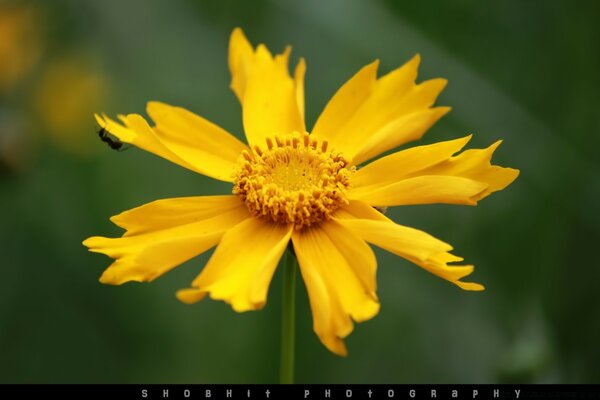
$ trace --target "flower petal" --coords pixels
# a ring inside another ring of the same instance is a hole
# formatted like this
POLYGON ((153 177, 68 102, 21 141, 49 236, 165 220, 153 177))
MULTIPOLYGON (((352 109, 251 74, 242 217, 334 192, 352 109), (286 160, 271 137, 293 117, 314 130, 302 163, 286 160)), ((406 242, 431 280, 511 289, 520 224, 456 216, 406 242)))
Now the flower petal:
POLYGON ((443 79, 434 79, 415 85, 420 57, 417 55, 403 66, 375 81, 377 64, 373 63, 360 71, 336 93, 319 119, 312 132, 329 140, 334 147, 357 164, 385 151, 421 137, 429 127, 450 109, 443 107, 430 109, 447 82, 443 79))
MULTIPOLYGON (((350 218, 346 215, 342 215, 335 220, 362 239, 408 260, 428 271, 455 284, 465 290, 484 290, 483 286, 475 283, 463 282, 459 280, 473 272, 473 266, 469 265, 463 266, 447 266, 449 262, 462 261, 462 258, 450 254, 451 246, 422 231, 396 224, 389 220, 382 220, 350 218)), ((365 208, 365 204, 359 207, 355 208, 365 208)), ((347 209, 351 215, 353 211, 347 209)))
POLYGON ((294 72, 294 77, 296 89, 296 98, 301 118, 303 122, 305 119, 305 97, 304 82, 306 70, 306 63, 304 58, 300 58, 294 72))
POLYGON ((178 265, 202 253, 217 244, 226 231, 250 216, 246 208, 237 196, 209 196, 159 200, 125 212, 111 218, 116 224, 128 230, 122 238, 90 237, 82 243, 93 252, 103 253, 116 260, 103 274, 99 281, 105 283, 118 285, 130 281, 151 281, 178 265))
POLYGON ((316 227, 306 228, 300 231, 294 231, 292 239, 304 281, 306 285, 313 315, 313 328, 324 345, 331 351, 340 355, 347 355, 346 349, 342 339, 349 335, 353 329, 352 319, 358 322, 368 320, 379 312, 379 304, 375 295, 375 277, 376 261, 370 248, 356 236, 331 220, 316 227))
POLYGON ((371 205, 382 206, 390 206, 440 203, 453 204, 476 205, 480 194, 488 188, 488 184, 470 179, 452 176, 427 175, 414 177, 402 180, 398 182, 382 186, 359 187, 352 190, 348 193, 348 197, 355 200, 361 200, 371 205))
POLYGON ((149 102, 147 106, 147 113, 155 123, 154 131, 160 140, 171 150, 185 160, 194 165, 199 169, 207 170, 209 176, 217 177, 219 179, 229 181, 231 176, 232 167, 236 162, 241 153, 247 146, 225 130, 205 119, 183 108, 171 106, 160 102, 149 102))
POLYGON ((245 36, 243 32, 240 28, 235 28, 232 33, 230 38, 228 63, 232 79, 230 86, 238 98, 243 104, 243 99, 247 83, 254 57, 254 49, 245 36))
POLYGON ((211 298, 221 300, 231 304, 234 310, 240 312, 259 309, 265 305, 269 286, 274 272, 281 257, 288 243, 293 229, 292 225, 287 226, 268 222, 258 218, 252 217, 240 223, 226 233, 209 261, 200 274, 192 283, 192 288, 178 291, 177 296, 180 300, 186 303, 194 303, 205 297, 208 292, 211 298))
POLYGON ((356 171, 351 178, 352 187, 382 186, 396 182, 414 173, 449 159, 455 153, 464 147, 472 137, 472 135, 463 138, 422 146, 418 146, 394 153, 370 163, 356 171))
POLYGON ((448 175, 462 177, 474 180, 480 182, 485 182, 488 186, 485 190, 472 199, 478 201, 486 197, 493 192, 504 189, 518 177, 520 171, 516 169, 502 167, 491 164, 491 159, 494 152, 501 143, 501 140, 497 142, 485 149, 473 149, 467 150, 438 164, 432 166, 421 171, 422 174, 448 175))
POLYGON ((399 146, 410 141, 417 140, 442 117, 450 111, 451 107, 435 107, 417 111, 397 119, 389 123, 367 139, 359 152, 354 156, 353 161, 356 165, 362 163, 388 150, 399 146))
POLYGON ((379 64, 379 60, 377 60, 367 65, 360 70, 340 88, 330 100, 323 111, 318 118, 312 130, 312 134, 331 141, 342 136, 344 127, 348 121, 365 101, 373 90, 377 77, 377 71, 379 64))
POLYGON ((156 102, 150 102, 148 109, 152 116, 159 118, 160 125, 153 129, 141 115, 133 114, 119 117, 123 125, 105 116, 96 115, 96 119, 101 126, 124 143, 129 143, 138 147, 198 173, 221 180, 231 182, 233 178, 233 169, 238 156, 246 146, 221 128, 186 110, 156 102))
POLYGON ((139 148, 154 154, 174 163, 196 172, 200 172, 192 165, 191 165, 167 148, 157 137, 155 133, 142 116, 135 114, 130 114, 126 116, 121 116, 121 120, 124 120, 124 125, 104 115, 101 116, 96 113, 95 118, 99 125, 117 138, 122 142, 134 145, 139 148))
POLYGON ((424 146, 415 147, 395 153, 377 160, 358 170, 351 178, 353 188, 350 194, 351 198, 363 200, 373 205, 423 204, 437 202, 457 204, 474 204, 491 193, 502 189, 509 185, 519 174, 518 170, 491 165, 492 154, 501 142, 499 141, 486 149, 473 149, 465 151, 456 156, 451 156, 466 144, 471 136, 463 138, 424 146))
POLYGON ((241 30, 238 28, 233 31, 230 42, 229 63, 232 76, 232 88, 242 103, 244 128, 248 142, 252 145, 264 145, 266 137, 279 133, 304 132, 305 128, 302 112, 303 106, 299 107, 298 97, 300 97, 298 86, 301 82, 302 65, 297 72, 295 81, 289 74, 288 65, 290 50, 289 46, 283 53, 273 57, 267 48, 261 44, 254 51, 241 30))

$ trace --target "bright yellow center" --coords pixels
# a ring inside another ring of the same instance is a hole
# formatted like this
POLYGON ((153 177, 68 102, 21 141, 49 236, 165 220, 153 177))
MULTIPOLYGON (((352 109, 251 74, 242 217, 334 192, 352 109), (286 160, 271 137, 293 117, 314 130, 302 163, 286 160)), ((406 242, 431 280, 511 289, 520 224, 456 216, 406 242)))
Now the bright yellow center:
POLYGON ((347 204, 346 193, 349 186, 349 178, 354 169, 340 154, 328 148, 328 143, 310 137, 306 134, 295 133, 290 135, 267 138, 265 150, 256 145, 252 152, 243 151, 239 159, 234 184, 233 193, 241 197, 253 215, 269 218, 278 223, 293 224, 298 229, 331 218, 334 211, 342 205, 347 204))

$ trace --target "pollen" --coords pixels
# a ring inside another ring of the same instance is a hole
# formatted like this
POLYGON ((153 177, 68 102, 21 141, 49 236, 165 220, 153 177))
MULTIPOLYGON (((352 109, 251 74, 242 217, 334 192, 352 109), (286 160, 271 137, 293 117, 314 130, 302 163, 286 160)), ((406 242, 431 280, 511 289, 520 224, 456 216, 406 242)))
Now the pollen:
POLYGON ((241 197, 253 216, 268 218, 277 223, 286 224, 293 224, 297 230, 315 223, 330 219, 337 208, 348 203, 346 195, 350 183, 350 177, 355 169, 342 155, 331 148, 326 140, 319 140, 311 137, 307 134, 294 133, 290 135, 278 135, 266 139, 265 147, 254 146, 252 151, 244 150, 238 159, 234 182, 233 193, 241 197))

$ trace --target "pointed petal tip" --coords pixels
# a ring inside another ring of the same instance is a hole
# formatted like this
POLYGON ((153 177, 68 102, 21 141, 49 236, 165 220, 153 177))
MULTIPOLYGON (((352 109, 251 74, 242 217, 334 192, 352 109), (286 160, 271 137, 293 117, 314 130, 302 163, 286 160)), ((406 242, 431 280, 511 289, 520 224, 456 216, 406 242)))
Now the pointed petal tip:
POLYGON ((230 38, 232 41, 235 37, 236 38, 246 39, 245 33, 241 27, 235 27, 232 31, 230 38))
POLYGON ((439 112, 439 117, 437 118, 441 118, 442 117, 451 111, 452 111, 452 107, 448 106, 438 106, 433 108, 430 110, 435 110, 438 114, 439 112))
POLYGON ((457 285, 462 289, 468 291, 484 291, 485 289, 484 285, 478 284, 479 283, 467 282, 457 282, 457 285))
POLYGON ((193 304, 203 299, 206 295, 206 291, 196 288, 187 288, 185 289, 181 289, 176 292, 176 296, 178 300, 186 304, 193 304))
POLYGON ((119 285, 125 282, 126 281, 120 280, 119 281, 117 274, 116 274, 112 271, 111 267, 108 267, 102 274, 99 279, 99 282, 103 284, 114 285, 119 285))
POLYGON ((320 340, 325 346, 328 350, 337 355, 343 357, 348 357, 348 352, 346 346, 341 338, 335 337, 331 340, 330 338, 323 337, 319 337, 320 340))
POLYGON ((100 127, 105 128, 106 124, 105 118, 104 114, 101 115, 97 113, 94 113, 94 117, 96 121, 100 127))
POLYGON ((87 247, 89 251, 95 251, 94 247, 96 247, 98 243, 98 240, 106 239, 105 238, 98 236, 93 236, 87 238, 81 242, 83 246, 87 247))
POLYGON ((420 53, 416 53, 411 60, 412 61, 418 64, 421 62, 421 57, 420 53))

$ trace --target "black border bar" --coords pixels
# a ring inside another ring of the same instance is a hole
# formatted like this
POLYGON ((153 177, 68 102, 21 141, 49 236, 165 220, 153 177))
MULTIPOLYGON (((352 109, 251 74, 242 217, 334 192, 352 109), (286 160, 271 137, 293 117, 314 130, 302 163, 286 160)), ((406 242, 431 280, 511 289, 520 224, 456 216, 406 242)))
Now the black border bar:
POLYGON ((23 384, 2 384, 0 388, 0 399, 113 399, 136 400, 252 400, 273 399, 338 400, 375 399, 395 400, 468 399, 499 399, 503 400, 524 399, 600 399, 600 384, 575 385, 569 384, 514 385, 510 384, 435 384, 431 385, 423 384, 300 384, 291 385, 217 384, 88 384, 23 384))

